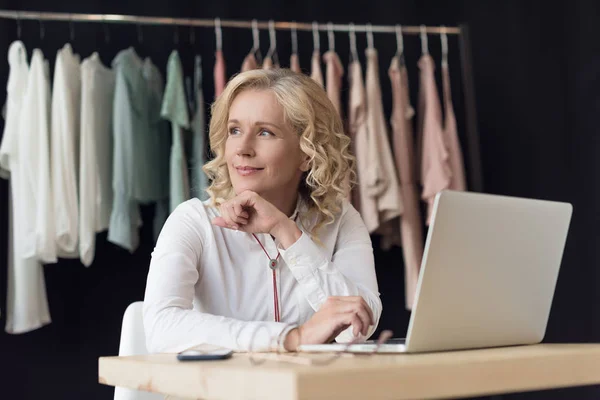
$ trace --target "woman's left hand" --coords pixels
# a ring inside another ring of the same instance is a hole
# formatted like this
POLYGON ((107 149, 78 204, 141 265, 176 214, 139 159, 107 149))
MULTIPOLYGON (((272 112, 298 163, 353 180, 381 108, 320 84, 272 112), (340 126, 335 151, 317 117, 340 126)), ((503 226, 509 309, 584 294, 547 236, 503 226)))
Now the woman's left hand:
POLYGON ((221 227, 238 230, 249 233, 272 233, 279 223, 288 218, 279 209, 256 193, 250 190, 246 190, 235 197, 221 204, 219 208, 221 213, 221 217, 216 217, 212 220, 212 224, 221 227))

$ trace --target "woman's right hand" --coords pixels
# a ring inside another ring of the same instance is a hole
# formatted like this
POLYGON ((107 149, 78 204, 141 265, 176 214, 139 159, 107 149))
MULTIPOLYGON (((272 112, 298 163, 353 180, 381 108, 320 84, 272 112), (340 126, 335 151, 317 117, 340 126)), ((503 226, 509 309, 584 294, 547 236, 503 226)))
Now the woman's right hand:
POLYGON ((373 312, 361 296, 335 296, 328 298, 318 311, 304 324, 296 328, 289 332, 285 339, 284 346, 287 351, 295 351, 300 344, 317 344, 328 343, 334 340, 338 335, 352 325, 354 337, 360 334, 367 336, 369 327, 374 324, 373 312))

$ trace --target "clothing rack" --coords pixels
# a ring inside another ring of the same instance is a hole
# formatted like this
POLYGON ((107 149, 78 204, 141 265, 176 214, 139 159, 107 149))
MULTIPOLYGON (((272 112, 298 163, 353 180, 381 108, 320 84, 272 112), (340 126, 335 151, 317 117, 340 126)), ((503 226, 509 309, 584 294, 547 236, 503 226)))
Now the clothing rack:
POLYGON ((0 10, 0 19, 12 19, 17 21, 19 32, 21 20, 80 22, 113 23, 144 25, 170 25, 175 26, 229 28, 292 30, 337 32, 398 33, 413 35, 424 34, 437 34, 458 35, 461 59, 463 89, 465 98, 468 171, 469 191, 483 192, 483 185, 479 141, 476 115, 474 86, 471 59, 469 30, 465 24, 457 27, 433 26, 374 25, 368 24, 362 24, 306 23, 274 21, 265 22, 232 20, 183 18, 137 16, 131 15, 67 13, 5 10, 0 10))
MULTIPOLYGON (((41 12, 0 10, 0 18, 5 18, 19 20, 51 20, 56 21, 79 22, 122 23, 146 25, 172 25, 194 27, 213 27, 218 26, 232 28, 253 28, 252 21, 227 20, 215 19, 198 19, 142 16, 107 14, 56 13, 52 12, 41 12)), ((355 32, 396 33, 398 27, 389 25, 378 25, 360 24, 356 25, 346 24, 320 24, 289 22, 274 22, 274 29, 279 30, 300 30, 311 31, 316 29, 322 31, 347 32, 354 30, 355 32)), ((443 34, 456 35, 460 34, 460 28, 453 27, 400 26, 401 32, 405 34, 419 34, 424 30, 429 34, 443 34)), ((257 28, 262 29, 269 29, 269 22, 257 22, 257 28)))

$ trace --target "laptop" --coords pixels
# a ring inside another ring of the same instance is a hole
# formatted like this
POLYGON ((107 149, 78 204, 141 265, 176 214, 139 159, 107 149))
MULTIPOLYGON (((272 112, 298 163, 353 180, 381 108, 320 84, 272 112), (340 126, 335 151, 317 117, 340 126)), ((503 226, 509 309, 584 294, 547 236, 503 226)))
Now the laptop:
MULTIPOLYGON (((534 344, 541 342, 545 334, 572 213, 572 205, 568 203, 488 194, 444 190, 436 195, 431 222, 427 235, 414 303, 405 341, 382 344, 378 351, 384 353, 415 353, 534 344)), ((317 345, 301 345, 298 350, 305 352, 329 352, 343 349, 347 345, 332 343, 317 345)), ((375 344, 371 342, 351 345, 348 350, 359 353, 373 351, 375 344)))

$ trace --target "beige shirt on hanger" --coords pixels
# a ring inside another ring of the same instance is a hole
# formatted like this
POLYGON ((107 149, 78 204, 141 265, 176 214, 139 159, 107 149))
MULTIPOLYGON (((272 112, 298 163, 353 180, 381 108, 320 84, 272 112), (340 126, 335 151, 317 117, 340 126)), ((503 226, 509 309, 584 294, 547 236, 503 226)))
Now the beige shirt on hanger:
POLYGON ((340 115, 340 117, 342 116, 341 107, 342 78, 344 74, 344 70, 339 57, 335 51, 329 50, 323 55, 323 59, 326 65, 326 90, 329 98, 340 115))
POLYGON ((466 190, 465 174, 463 157, 457 130, 457 124, 453 108, 450 81, 450 75, 448 65, 442 65, 443 99, 444 97, 444 112, 445 116, 444 123, 444 134, 449 154, 450 166, 452 174, 449 189, 461 191, 466 190))
POLYGON ((314 50, 311 61, 311 78, 319 84, 319 85, 324 86, 324 82, 321 67, 321 59, 320 54, 318 50, 314 50))
POLYGON ((241 72, 244 72, 258 68, 258 64, 256 58, 253 53, 254 52, 250 52, 244 59, 243 64, 242 62, 241 72))
POLYGON ((369 48, 366 50, 367 60, 366 83, 367 105, 367 123, 369 138, 369 145, 370 159, 375 162, 368 166, 367 172, 368 178, 360 190, 366 190, 368 195, 376 199, 378 214, 376 220, 366 221, 370 234, 386 222, 401 215, 403 211, 403 204, 396 169, 391 151, 383 108, 379 76, 378 56, 376 48, 369 48))
POLYGON ((290 57, 290 69, 295 72, 300 73, 301 73, 301 69, 299 61, 299 58, 297 54, 292 54, 290 57))
POLYGON ((375 174, 369 174, 370 167, 377 168, 376 160, 368 158, 375 153, 369 151, 369 134, 367 126, 367 114, 366 93, 363 80, 361 65, 359 61, 352 61, 348 68, 349 93, 348 96, 348 124, 349 134, 352 141, 352 150, 356 158, 357 185, 353 187, 351 198, 352 203, 359 212, 367 227, 378 225, 378 215, 376 199, 368 194, 366 187, 369 183, 369 179, 375 174))
POLYGON ((267 70, 275 68, 279 68, 279 64, 278 63, 274 63, 271 57, 265 57, 264 62, 263 60, 262 68, 267 70))
POLYGON ((429 54, 424 54, 418 62, 420 70, 420 97, 419 110, 421 131, 419 135, 421 140, 421 179, 423 187, 421 197, 427 204, 427 213, 426 224, 429 226, 435 195, 439 192, 449 187, 451 178, 451 171, 449 163, 449 155, 444 138, 441 109, 434 74, 435 67, 433 59, 429 54))
POLYGON ((413 142, 413 128, 412 119, 415 113, 410 101, 407 70, 405 66, 400 64, 399 57, 394 57, 388 71, 392 86, 393 108, 392 115, 390 120, 393 131, 393 143, 396 167, 399 172, 402 196, 404 207, 404 212, 400 220, 400 234, 405 270, 405 304, 407 309, 412 309, 423 252, 423 234, 418 190, 416 186, 416 175, 413 142))

